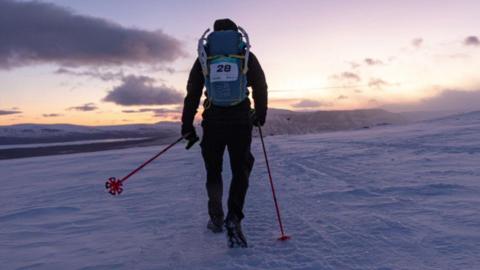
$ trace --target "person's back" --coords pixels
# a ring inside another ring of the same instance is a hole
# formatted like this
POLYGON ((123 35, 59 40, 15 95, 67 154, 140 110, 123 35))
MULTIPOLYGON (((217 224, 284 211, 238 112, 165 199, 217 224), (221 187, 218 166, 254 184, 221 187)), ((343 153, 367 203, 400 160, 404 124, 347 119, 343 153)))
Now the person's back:
POLYGON ((207 228, 215 232, 223 231, 224 215, 222 204, 223 186, 222 176, 223 156, 226 147, 229 154, 232 173, 232 179, 229 192, 228 205, 228 212, 225 223, 231 246, 235 245, 246 246, 246 241, 241 230, 240 222, 244 218, 243 209, 245 197, 248 188, 249 176, 253 166, 254 158, 250 151, 252 136, 252 125, 264 125, 267 109, 267 86, 264 73, 255 55, 249 51, 249 44, 248 37, 243 29, 239 29, 235 23, 229 19, 215 20, 214 31, 206 39, 202 38, 199 44, 199 56, 191 69, 187 85, 187 94, 185 98, 182 119, 182 134, 188 141, 197 138, 193 122, 205 85, 207 89, 202 122, 203 134, 201 145, 207 175, 208 211, 210 218, 207 228), (255 109, 251 110, 248 87, 251 86, 255 109), (244 43, 242 36, 247 39, 244 43))

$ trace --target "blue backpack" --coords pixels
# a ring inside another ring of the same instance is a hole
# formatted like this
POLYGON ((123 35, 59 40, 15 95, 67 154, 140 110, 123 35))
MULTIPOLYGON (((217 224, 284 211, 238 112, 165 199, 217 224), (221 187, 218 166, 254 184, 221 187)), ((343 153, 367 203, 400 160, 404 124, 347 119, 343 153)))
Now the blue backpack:
POLYGON ((248 34, 239 26, 239 32, 231 30, 223 31, 215 31, 211 33, 205 38, 206 34, 210 31, 206 30, 198 42, 198 56, 205 79, 208 101, 215 106, 228 107, 238 104, 243 101, 248 97, 247 80, 249 49, 250 48, 248 34))

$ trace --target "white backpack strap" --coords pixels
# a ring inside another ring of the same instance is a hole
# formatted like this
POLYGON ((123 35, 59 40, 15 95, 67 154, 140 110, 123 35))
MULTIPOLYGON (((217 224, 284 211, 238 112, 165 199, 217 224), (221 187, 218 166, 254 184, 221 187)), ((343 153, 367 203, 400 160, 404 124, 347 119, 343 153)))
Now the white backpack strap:
POLYGON ((242 27, 238 26, 238 28, 241 33, 245 39, 246 43, 245 61, 244 63, 243 74, 247 74, 248 70, 248 64, 250 49, 251 45, 250 47, 249 37, 247 33, 242 27))
POLYGON ((208 76, 207 57, 208 57, 206 52, 205 49, 205 45, 207 41, 206 36, 205 38, 206 34, 211 30, 209 29, 207 29, 203 34, 199 40, 198 43, 198 49, 197 47, 198 54, 198 58, 200 62, 202 70, 204 76, 208 76))

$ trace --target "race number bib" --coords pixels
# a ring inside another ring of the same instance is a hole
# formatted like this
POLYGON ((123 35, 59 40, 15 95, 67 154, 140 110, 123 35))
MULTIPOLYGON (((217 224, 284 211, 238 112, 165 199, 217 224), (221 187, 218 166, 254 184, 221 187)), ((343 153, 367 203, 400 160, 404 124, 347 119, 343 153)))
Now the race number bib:
POLYGON ((213 82, 223 82, 236 81, 238 78, 239 71, 238 70, 238 65, 234 63, 228 62, 217 62, 219 63, 214 63, 210 65, 210 81, 213 82))

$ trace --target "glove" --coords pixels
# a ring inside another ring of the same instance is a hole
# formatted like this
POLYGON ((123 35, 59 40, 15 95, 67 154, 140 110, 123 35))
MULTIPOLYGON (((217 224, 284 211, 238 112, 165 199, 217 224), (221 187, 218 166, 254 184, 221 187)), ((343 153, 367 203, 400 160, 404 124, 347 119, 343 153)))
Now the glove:
POLYGON ((252 109, 250 112, 250 118, 252 122, 253 125, 259 127, 259 126, 263 126, 265 123, 265 115, 263 114, 259 114, 254 110, 252 109))
POLYGON ((197 135, 194 127, 192 126, 182 126, 182 131, 181 131, 183 139, 187 140, 187 144, 185 148, 188 150, 189 149, 198 141, 199 141, 199 137, 197 135))

